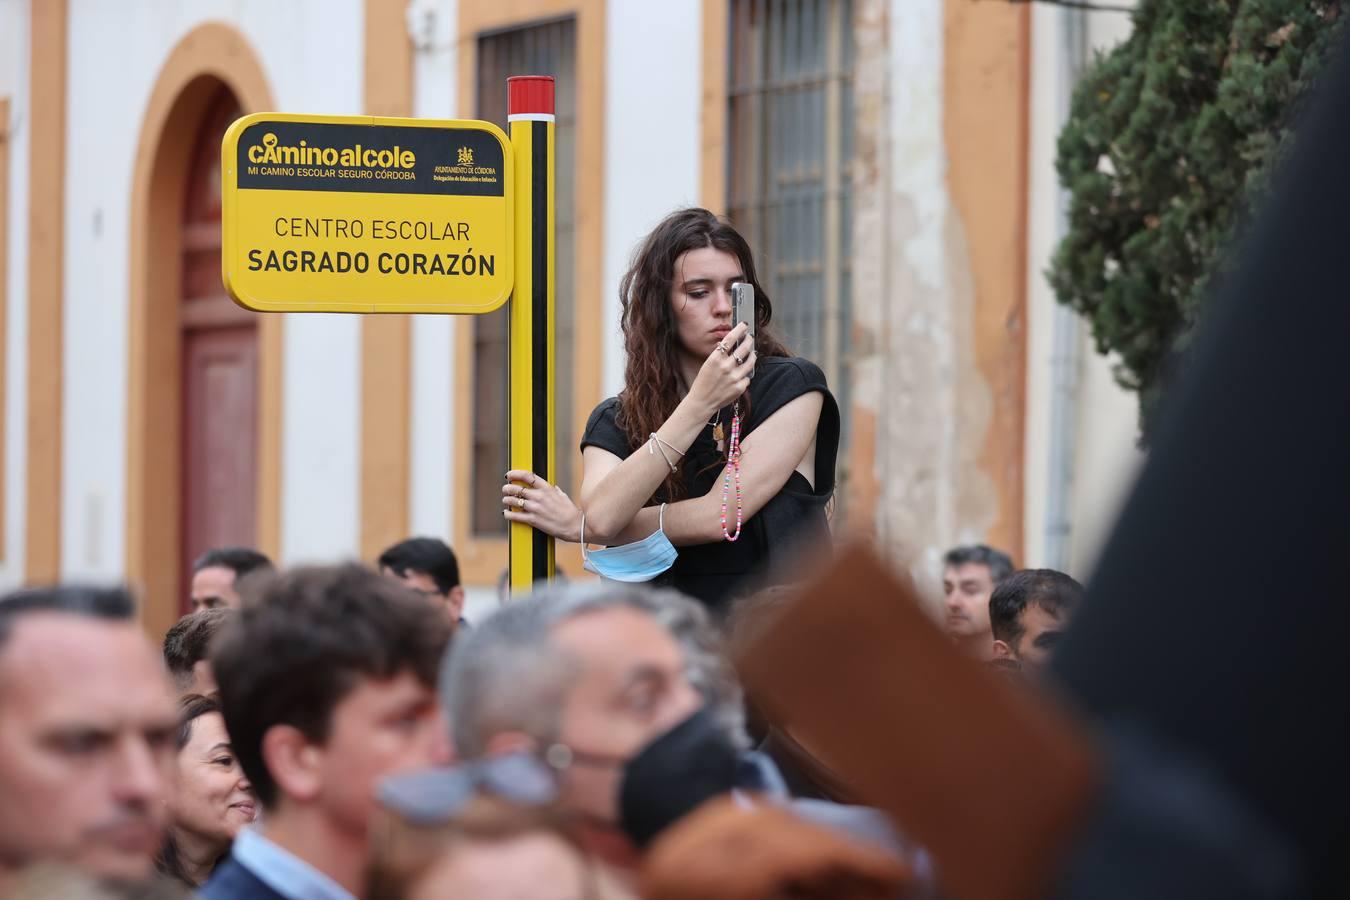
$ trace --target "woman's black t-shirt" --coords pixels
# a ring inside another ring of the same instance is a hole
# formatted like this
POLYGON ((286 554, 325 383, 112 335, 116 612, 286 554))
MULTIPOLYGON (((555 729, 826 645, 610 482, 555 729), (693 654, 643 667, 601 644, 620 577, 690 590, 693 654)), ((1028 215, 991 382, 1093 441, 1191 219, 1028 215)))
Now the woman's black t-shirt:
MULTIPOLYGON (((678 548, 679 556, 671 569, 653 583, 669 585, 697 598, 719 613, 731 597, 788 579, 797 574, 792 564, 800 551, 817 552, 828 550, 830 538, 825 506, 833 494, 840 427, 839 410, 819 366, 801 358, 760 358, 749 391, 749 413, 742 409, 742 440, 789 402, 806 393, 820 392, 824 399, 816 432, 815 489, 800 472, 794 471, 784 486, 755 516, 745 521, 740 539, 678 548)), ((717 449, 712 420, 693 442, 680 467, 686 498, 696 498, 720 489, 726 453, 717 449)), ((582 450, 592 445, 624 459, 637 450, 617 424, 618 400, 612 397, 600 403, 590 416, 581 443, 582 450)), ((732 407, 726 407, 719 414, 726 442, 730 440, 732 407)), ((728 510, 728 528, 734 528, 734 487, 728 510)), ((664 490, 659 490, 654 501, 664 500, 664 490)))

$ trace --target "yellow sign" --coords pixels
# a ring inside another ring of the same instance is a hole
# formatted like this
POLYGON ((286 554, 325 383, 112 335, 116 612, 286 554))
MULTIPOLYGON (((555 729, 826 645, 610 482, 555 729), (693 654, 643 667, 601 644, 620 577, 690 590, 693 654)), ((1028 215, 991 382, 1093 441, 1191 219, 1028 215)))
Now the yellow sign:
POLYGON ((243 116, 227 130, 222 146, 223 237, 222 270, 224 285, 238 304, 257 311, 318 312, 485 313, 506 302, 514 285, 514 240, 512 150, 503 132, 490 122, 266 114, 243 116))

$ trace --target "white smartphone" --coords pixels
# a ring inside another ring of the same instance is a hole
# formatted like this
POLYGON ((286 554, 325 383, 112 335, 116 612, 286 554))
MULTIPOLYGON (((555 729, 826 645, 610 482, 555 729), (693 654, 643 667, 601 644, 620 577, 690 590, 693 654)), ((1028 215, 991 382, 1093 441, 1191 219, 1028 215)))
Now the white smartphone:
POLYGON ((736 282, 732 284, 732 330, 744 321, 748 326, 747 333, 751 340, 753 348, 755 333, 755 295, 754 286, 749 283, 736 282))

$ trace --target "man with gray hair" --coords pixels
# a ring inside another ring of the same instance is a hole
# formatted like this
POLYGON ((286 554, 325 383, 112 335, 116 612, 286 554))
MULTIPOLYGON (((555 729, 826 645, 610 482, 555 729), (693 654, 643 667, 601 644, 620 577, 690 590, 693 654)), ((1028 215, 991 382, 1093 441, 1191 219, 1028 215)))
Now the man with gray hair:
MULTIPOLYGON (((625 868, 635 865, 640 851, 664 829, 708 799, 741 788, 785 796, 781 779, 768 761, 746 751, 739 686, 720 652, 717 636, 699 605, 678 593, 631 585, 603 584, 545 590, 500 609, 452 646, 442 673, 441 691, 458 756, 466 760, 523 752, 542 760, 559 773, 559 803, 579 814, 587 847, 608 863, 625 868)), ((893 833, 875 811, 815 804, 801 811, 807 817, 896 846, 893 833)))
POLYGON ((690 681, 687 656, 666 627, 652 615, 643 587, 604 586, 536 592, 530 599, 501 608, 453 646, 442 674, 441 695, 446 705, 457 755, 465 760, 522 751, 544 760, 559 772, 560 802, 580 814, 587 843, 605 860, 620 867, 635 864, 638 850, 660 831, 702 801, 734 788, 739 752, 690 681))

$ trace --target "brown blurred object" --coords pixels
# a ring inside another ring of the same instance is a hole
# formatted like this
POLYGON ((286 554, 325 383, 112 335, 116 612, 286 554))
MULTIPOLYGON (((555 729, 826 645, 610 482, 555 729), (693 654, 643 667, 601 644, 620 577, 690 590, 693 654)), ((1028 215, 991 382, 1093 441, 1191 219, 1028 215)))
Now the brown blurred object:
POLYGON ((1008 684, 1019 685, 1025 683, 1025 677, 1021 663, 1013 659, 997 658, 985 663, 988 670, 1008 684))
MULTIPOLYGON (((821 799, 844 804, 857 804, 857 794, 840 775, 799 742, 791 732, 791 722, 770 719, 756 702, 754 696, 747 692, 744 701, 747 731, 759 751, 767 755, 778 768, 793 796, 821 799)), ((773 586, 736 600, 732 605, 723 624, 727 652, 734 657, 760 637, 768 626, 801 593, 801 584, 773 586)))
POLYGON ((893 900, 911 881, 911 870, 891 855, 868 845, 849 841, 824 828, 806 822, 784 808, 765 804, 745 808, 732 798, 719 798, 704 805, 661 835, 645 857, 640 878, 640 895, 646 900, 893 900))
POLYGON ((746 687, 774 721, 790 722, 793 733, 858 789, 861 799, 889 813, 902 831, 932 852, 943 893, 957 900, 1028 900, 1045 895, 1074 827, 1080 823, 1098 785, 1097 753, 1084 732, 1048 700, 1011 688, 987 668, 964 657, 924 614, 912 586, 899 580, 869 549, 854 546, 839 554, 828 572, 774 618, 740 653, 739 666, 746 687))
POLYGON ((779 769, 793 796, 819 799, 847 805, 859 804, 857 792, 846 780, 796 740, 789 730, 770 725, 766 736, 757 749, 771 759, 779 769))

